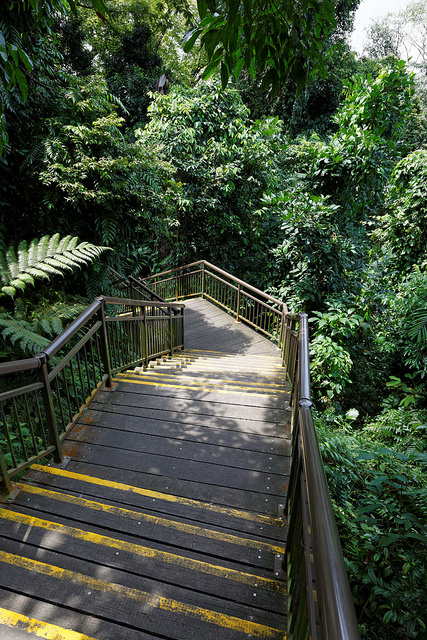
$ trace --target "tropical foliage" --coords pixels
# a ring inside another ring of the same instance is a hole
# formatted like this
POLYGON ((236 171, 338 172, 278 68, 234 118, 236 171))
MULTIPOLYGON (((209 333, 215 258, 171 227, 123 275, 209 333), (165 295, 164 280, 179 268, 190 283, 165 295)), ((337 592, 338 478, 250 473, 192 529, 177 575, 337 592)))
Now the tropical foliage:
POLYGON ((286 300, 293 311, 306 310, 310 315, 313 390, 318 411, 316 421, 362 631, 366 639, 390 640, 426 637, 422 616, 425 564, 422 512, 427 484, 422 465, 425 453, 427 343, 426 203, 427 199, 427 105, 424 75, 413 76, 393 43, 378 40, 369 57, 357 58, 345 42, 359 1, 297 3, 279 3, 289 29, 270 3, 242 2, 210 2, 113 0, 107 13, 96 0, 72 15, 73 2, 31 0, 25 3, 3 3, 0 10, 1 224, 0 254, 2 359, 22 357, 42 348, 91 298, 109 289, 107 264, 132 275, 147 274, 203 257, 286 300), (187 58, 182 47, 193 49, 187 58))
POLYGON ((79 243, 77 237, 67 236, 61 239, 58 233, 52 236, 45 236, 39 240, 34 238, 29 245, 25 240, 21 241, 16 252, 13 246, 9 247, 6 251, 0 253, 0 267, 1 291, 3 295, 7 295, 13 298, 18 290, 23 291, 28 284, 33 285, 36 278, 48 279, 53 275, 62 275, 67 271, 72 271, 84 265, 86 266, 102 253, 106 248, 93 245, 87 242, 79 243))

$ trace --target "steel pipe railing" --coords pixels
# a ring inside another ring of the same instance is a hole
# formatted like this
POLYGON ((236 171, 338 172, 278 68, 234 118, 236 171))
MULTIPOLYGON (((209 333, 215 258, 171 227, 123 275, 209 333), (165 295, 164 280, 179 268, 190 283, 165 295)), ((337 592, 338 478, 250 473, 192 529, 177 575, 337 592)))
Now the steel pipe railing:
POLYGON ((289 316, 286 323, 283 345, 283 358, 292 387, 292 459, 287 501, 288 523, 288 537, 286 551, 286 559, 288 575, 288 640, 310 639, 315 640, 361 640, 344 560, 313 419, 310 386, 308 326, 307 315, 303 313, 296 316, 289 316), (294 324, 297 320, 299 325, 297 332, 294 324))
POLYGON ((0 394, 0 494, 8 496, 12 490, 11 478, 44 456, 53 454, 57 462, 62 458, 61 444, 67 433, 93 397, 103 385, 112 386, 112 374, 128 367, 143 363, 147 364, 149 359, 165 354, 172 354, 175 349, 182 348, 184 343, 184 304, 101 296, 91 304, 40 353, 29 359, 0 364, 0 379, 4 389, 0 394), (107 305, 113 305, 120 312, 115 316, 106 318, 105 311, 107 305))
POLYGON ((204 297, 233 315, 237 320, 248 324, 277 343, 281 343, 281 333, 284 316, 288 311, 285 303, 206 261, 202 260, 181 267, 157 273, 144 279, 145 284, 151 288, 164 299, 175 300, 198 296, 204 297))

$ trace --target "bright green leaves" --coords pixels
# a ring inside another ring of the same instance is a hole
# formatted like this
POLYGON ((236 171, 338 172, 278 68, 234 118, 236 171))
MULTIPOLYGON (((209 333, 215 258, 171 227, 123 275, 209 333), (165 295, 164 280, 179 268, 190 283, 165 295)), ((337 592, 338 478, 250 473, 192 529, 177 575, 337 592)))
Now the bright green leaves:
POLYGON ((425 235, 425 223, 427 216, 427 153, 426 149, 420 149, 408 155, 395 166, 390 181, 390 186, 386 203, 387 207, 386 214, 381 221, 381 227, 373 233, 373 238, 378 246, 385 246, 393 257, 393 265, 397 272, 408 273, 415 264, 421 265, 427 262, 427 245, 425 235))
POLYGON ((143 130, 136 132, 141 147, 158 148, 158 157, 171 164, 175 188, 169 191, 174 238, 172 254, 181 263, 190 261, 201 255, 225 268, 236 267, 237 260, 241 265, 267 263, 269 251, 263 250, 264 220, 257 208, 265 189, 275 190, 278 171, 277 155, 279 147, 280 125, 277 119, 251 124, 249 114, 236 91, 221 91, 205 85, 192 91, 174 88, 168 96, 158 96, 150 108, 151 120, 143 130))
POLYGON ((211 1, 199 0, 198 5, 201 22, 185 45, 184 50, 189 51, 199 37, 202 46, 206 49, 209 61, 204 77, 209 78, 216 69, 220 68, 222 86, 225 88, 231 75, 238 78, 244 66, 253 78, 256 71, 265 73, 264 85, 272 87, 274 94, 287 78, 291 78, 299 88, 303 87, 308 78, 325 72, 323 50, 335 26, 334 3, 330 0, 302 0, 297 3, 289 2, 277 4, 269 0, 260 3, 255 0, 228 0, 218 5, 211 1))

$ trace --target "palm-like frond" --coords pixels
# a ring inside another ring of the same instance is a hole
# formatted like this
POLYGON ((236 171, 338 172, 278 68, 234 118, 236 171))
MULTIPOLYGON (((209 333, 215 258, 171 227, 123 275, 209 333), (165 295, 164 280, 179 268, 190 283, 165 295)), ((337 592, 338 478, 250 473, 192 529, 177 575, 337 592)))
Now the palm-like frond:
POLYGON ((414 311, 412 315, 411 319, 407 326, 407 332, 409 337, 413 339, 418 344, 427 344, 427 308, 421 308, 414 311))
POLYGON ((14 297, 17 289, 24 290, 28 284, 34 285, 34 279, 48 279, 53 275, 63 275, 67 271, 71 271, 89 264, 109 248, 91 244, 87 242, 79 242, 79 238, 69 235, 60 239, 59 233, 52 236, 44 236, 40 240, 36 239, 32 240, 29 245, 23 240, 19 245, 16 252, 13 246, 0 253, 0 275, 1 293, 14 297))

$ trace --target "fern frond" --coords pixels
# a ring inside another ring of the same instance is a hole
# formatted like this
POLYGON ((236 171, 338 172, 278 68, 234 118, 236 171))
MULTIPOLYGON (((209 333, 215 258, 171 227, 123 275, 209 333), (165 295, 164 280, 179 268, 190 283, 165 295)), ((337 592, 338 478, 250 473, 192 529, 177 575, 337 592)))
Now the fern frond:
MULTIPOLYGON (((70 242, 74 238, 70 235, 68 235, 63 238, 60 241, 58 245, 58 249, 57 249, 59 253, 63 253, 65 251, 69 248, 70 242)), ((77 240, 77 238, 74 239, 77 240)))
POLYGON ((42 303, 33 309, 32 315, 34 319, 32 326, 33 330, 38 331, 41 329, 43 333, 51 338, 57 335, 63 330, 64 326, 63 320, 67 321, 72 320, 85 310, 87 306, 85 303, 73 302, 74 303, 60 302, 50 304, 42 303))
POLYGON ((0 278, 2 283, 6 284, 9 280, 10 275, 8 269, 7 261, 5 257, 5 252, 0 251, 0 278))
POLYGON ((2 315, 0 318, 0 327, 2 336, 13 345, 18 345, 24 354, 31 355, 46 348, 50 341, 33 330, 30 323, 24 320, 17 320, 8 315, 2 315))
POLYGON ((3 285, 1 288, 1 292, 12 297, 16 294, 16 289, 24 290, 25 286, 29 284, 34 284, 34 279, 48 279, 53 275, 63 276, 66 271, 71 271, 89 264, 109 248, 93 245, 87 242, 78 243, 78 237, 67 236, 61 239, 59 233, 52 236, 44 236, 39 240, 33 239, 28 247, 27 241, 23 241, 19 244, 17 256, 14 247, 10 247, 0 257, 0 273, 3 285))
POLYGON ((49 236, 44 236, 38 241, 37 250, 37 262, 41 262, 44 260, 48 253, 49 242, 50 240, 49 236))
POLYGON ((17 259, 15 251, 13 247, 9 247, 6 251, 5 256, 6 254, 7 268, 8 266, 9 277, 8 282, 12 278, 16 277, 19 272, 19 268, 17 259))
POLYGON ((47 247, 47 256, 53 256, 58 250, 58 246, 60 241, 60 237, 59 233, 56 233, 49 239, 47 247))

